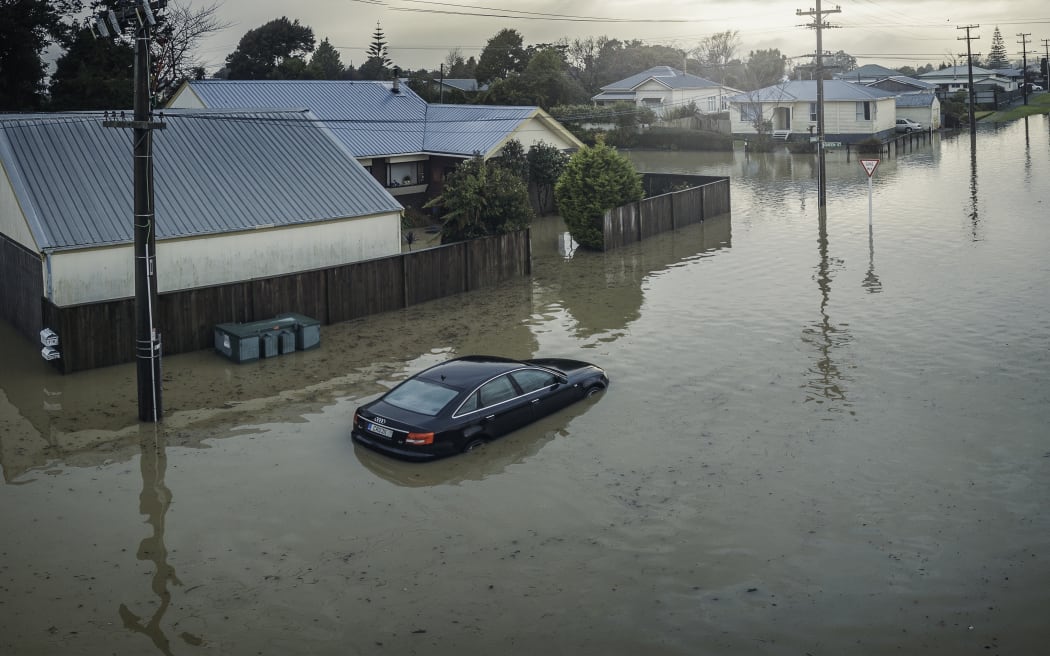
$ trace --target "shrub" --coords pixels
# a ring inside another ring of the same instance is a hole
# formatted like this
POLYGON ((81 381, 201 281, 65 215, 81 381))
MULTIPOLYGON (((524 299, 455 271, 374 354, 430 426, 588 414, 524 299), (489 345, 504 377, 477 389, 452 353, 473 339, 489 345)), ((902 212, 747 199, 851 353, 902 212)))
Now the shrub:
POLYGON ((643 198, 643 192, 640 177, 630 161, 599 139, 595 146, 582 149, 571 157, 555 188, 556 202, 574 240, 583 247, 598 250, 604 249, 603 218, 605 211, 643 198))
POLYGON ((427 208, 441 206, 443 213, 442 237, 445 242, 472 239, 484 236, 509 232, 527 227, 533 216, 526 185, 522 178, 495 161, 487 163, 480 157, 475 157, 462 163, 446 178, 443 194, 426 204, 427 208))
POLYGON ((638 147, 660 149, 679 150, 731 151, 733 147, 733 140, 731 136, 715 132, 677 128, 653 127, 648 131, 637 136, 636 143, 638 147))

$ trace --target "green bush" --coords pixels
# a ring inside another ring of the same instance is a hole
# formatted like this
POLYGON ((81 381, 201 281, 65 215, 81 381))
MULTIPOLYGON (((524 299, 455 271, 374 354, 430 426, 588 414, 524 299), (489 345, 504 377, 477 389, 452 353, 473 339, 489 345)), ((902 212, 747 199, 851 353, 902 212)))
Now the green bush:
POLYGON ((733 140, 731 136, 716 132, 678 128, 654 127, 649 130, 636 136, 635 143, 636 147, 673 150, 731 151, 733 147, 733 140))
POLYGON ((443 213, 442 237, 444 242, 460 241, 509 232, 526 227, 533 217, 526 184, 520 176, 510 171, 501 162, 486 162, 480 157, 475 157, 462 163, 446 178, 443 193, 428 203, 425 208, 440 207, 443 213))
POLYGON ((641 180, 632 163, 599 138, 595 146, 582 149, 571 157, 555 188, 555 197, 561 214, 565 221, 574 240, 583 247, 595 250, 604 250, 603 218, 605 211, 641 199, 643 195, 641 180))

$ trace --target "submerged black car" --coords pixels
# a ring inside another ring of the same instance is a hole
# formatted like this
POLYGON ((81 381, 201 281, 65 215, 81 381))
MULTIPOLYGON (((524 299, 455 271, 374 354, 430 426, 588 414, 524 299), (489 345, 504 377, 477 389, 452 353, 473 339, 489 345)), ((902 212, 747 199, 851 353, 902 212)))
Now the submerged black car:
POLYGON ((429 368, 406 380, 378 399, 355 410, 351 435, 355 441, 388 454, 413 459, 426 460, 470 450, 606 388, 609 379, 603 369, 585 362, 565 359, 539 359, 520 361, 490 356, 469 356, 444 362, 429 368))

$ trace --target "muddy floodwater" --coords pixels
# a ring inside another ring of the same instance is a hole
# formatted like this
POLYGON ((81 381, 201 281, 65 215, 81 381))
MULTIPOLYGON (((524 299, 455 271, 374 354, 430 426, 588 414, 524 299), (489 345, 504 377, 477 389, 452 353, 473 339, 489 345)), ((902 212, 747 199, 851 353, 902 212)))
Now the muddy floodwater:
POLYGON ((557 217, 536 221, 533 276, 499 287, 323 329, 321 349, 238 366, 208 351, 165 358, 163 424, 138 425, 133 365, 60 377, 6 324, 0 325, 0 654, 491 654, 638 655, 1047 654, 1050 634, 1050 122, 1040 116, 967 135, 945 135, 881 162, 874 175, 870 229, 866 172, 840 150, 829 154, 828 212, 819 213, 811 156, 631 152, 639 170, 731 175, 733 214, 606 254, 575 252, 557 217), (348 429, 354 407, 431 363, 469 353, 572 357, 599 363, 611 374, 611 389, 468 455, 423 465, 396 462, 350 443, 348 429))

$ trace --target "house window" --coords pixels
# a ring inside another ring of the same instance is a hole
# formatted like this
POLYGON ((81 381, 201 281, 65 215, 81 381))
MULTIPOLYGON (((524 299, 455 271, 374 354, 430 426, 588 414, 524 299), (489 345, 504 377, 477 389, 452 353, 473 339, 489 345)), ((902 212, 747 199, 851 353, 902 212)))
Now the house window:
POLYGON ((809 118, 810 122, 818 122, 818 106, 815 102, 809 104, 809 118))
POLYGON ((871 103, 867 101, 858 101, 856 104, 856 121, 871 121, 871 103))
POLYGON ((425 184, 424 174, 425 168, 422 162, 406 162, 402 163, 393 163, 388 166, 388 186, 402 186, 420 184, 425 184))
POLYGON ((706 100, 708 100, 708 106, 707 108, 709 112, 713 112, 717 111, 718 107, 718 97, 710 97, 706 100))
POLYGON ((760 104, 754 103, 743 103, 740 107, 740 121, 752 123, 758 120, 761 116, 761 108, 760 104))

